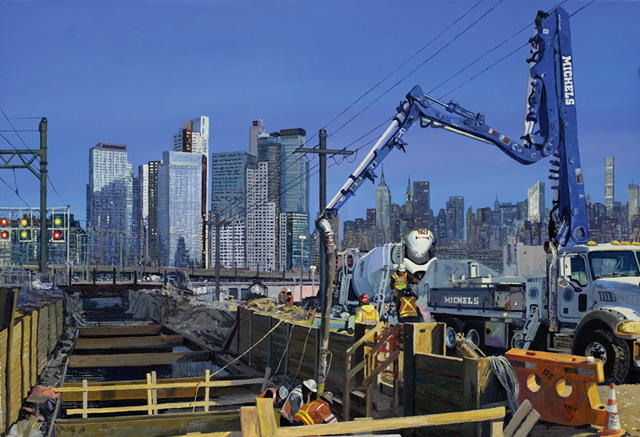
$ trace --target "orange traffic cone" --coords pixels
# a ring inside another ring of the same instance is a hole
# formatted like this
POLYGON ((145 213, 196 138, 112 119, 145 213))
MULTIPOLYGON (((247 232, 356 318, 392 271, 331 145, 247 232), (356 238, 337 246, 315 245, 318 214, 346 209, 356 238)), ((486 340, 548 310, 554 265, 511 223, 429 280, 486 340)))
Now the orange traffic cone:
POLYGON ((610 387, 609 396, 607 404, 607 410, 605 422, 605 428, 597 433, 601 436, 616 436, 614 437, 622 436, 627 432, 621 428, 616 401, 615 384, 611 382, 610 387))

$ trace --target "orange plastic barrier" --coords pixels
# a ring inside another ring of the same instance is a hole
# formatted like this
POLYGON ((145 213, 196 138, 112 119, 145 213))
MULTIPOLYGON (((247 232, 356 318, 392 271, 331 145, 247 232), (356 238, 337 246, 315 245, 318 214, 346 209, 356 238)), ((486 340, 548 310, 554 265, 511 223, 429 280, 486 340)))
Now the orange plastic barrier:
POLYGON ((600 403, 600 399, 597 391, 597 383, 604 381, 602 361, 588 362, 586 357, 577 356, 546 352, 531 351, 518 349, 511 349, 505 355, 513 367, 517 376, 520 388, 518 398, 519 403, 527 398, 541 415, 541 420, 569 426, 579 426, 588 424, 604 426, 606 418, 606 406, 600 403))

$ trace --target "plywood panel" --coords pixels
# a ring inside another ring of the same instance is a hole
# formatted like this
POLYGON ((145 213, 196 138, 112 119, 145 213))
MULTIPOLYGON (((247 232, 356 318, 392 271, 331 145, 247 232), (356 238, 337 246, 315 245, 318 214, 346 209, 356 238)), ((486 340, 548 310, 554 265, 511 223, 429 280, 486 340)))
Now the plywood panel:
POLYGON ((270 331, 269 322, 269 316, 253 312, 252 317, 252 333, 251 344, 255 346, 251 353, 252 366, 260 371, 264 371, 268 365, 269 355, 269 338, 264 339, 259 345, 258 342, 270 331))
POLYGON ((7 368, 9 377, 8 396, 8 408, 9 414, 8 423, 12 423, 16 421, 22 404, 22 368, 21 364, 22 350, 22 322, 18 321, 9 332, 9 348, 7 368))
POLYGON ((28 314, 22 317, 22 355, 21 359, 22 371, 22 399, 26 398, 31 388, 30 366, 31 362, 30 358, 31 346, 31 318, 28 314))
POLYGON ((64 331, 64 299, 60 299, 56 304, 56 312, 57 334, 57 340, 59 340, 62 335, 64 331))
POLYGON ((49 304, 47 307, 48 314, 49 320, 48 318, 49 324, 49 330, 48 334, 49 336, 48 351, 49 355, 54 349, 56 345, 58 340, 56 330, 57 325, 56 318, 56 313, 54 304, 49 304))
POLYGON ((38 351, 37 374, 41 375, 45 367, 47 360, 49 348, 49 337, 48 333, 49 321, 49 312, 46 307, 38 309, 39 314, 38 327, 38 351))
POLYGON ((7 381, 6 374, 8 350, 8 329, 0 331, 0 435, 6 431, 6 426, 7 396, 7 381))
MULTIPOLYGON (((251 346, 252 333, 251 335, 252 312, 244 308, 238 308, 239 326, 239 341, 238 354, 239 356, 249 349, 251 346)), ((249 354, 242 356, 241 361, 242 361, 248 364, 250 362, 249 358, 250 358, 249 354)))
POLYGON ((34 310, 31 314, 31 339, 30 366, 30 375, 31 379, 30 382, 32 387, 37 385, 38 379, 37 363, 38 355, 38 320, 39 312, 34 310))

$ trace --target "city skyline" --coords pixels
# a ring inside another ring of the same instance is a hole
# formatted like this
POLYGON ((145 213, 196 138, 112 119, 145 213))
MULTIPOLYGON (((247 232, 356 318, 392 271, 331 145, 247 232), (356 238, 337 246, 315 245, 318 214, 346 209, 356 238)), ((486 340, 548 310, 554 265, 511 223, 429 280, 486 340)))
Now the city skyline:
MULTIPOLYGON (((368 4, 366 17, 359 14, 359 1, 351 5, 312 2, 294 7, 284 4, 242 9, 234 4, 189 2, 190 8, 171 0, 148 9, 141 2, 117 3, 117 9, 101 3, 90 7, 68 2, 55 7, 37 2, 6 2, 1 6, 5 20, 0 35, 16 43, 0 48, 3 110, 10 117, 45 116, 49 119, 49 171, 56 190, 49 189, 49 206, 69 205, 80 220, 85 212, 86 150, 100 142, 126 143, 133 168, 159 158, 172 147, 173 134, 184 121, 203 115, 211 118, 210 153, 250 150, 247 135, 254 120, 263 120, 266 132, 298 127, 307 131, 307 148, 317 144, 317 130, 476 4, 460 0, 455 7, 428 7, 414 4, 415 13, 425 16, 425 26, 406 30, 407 46, 397 47, 397 28, 387 29, 387 22, 406 22, 406 11, 397 11, 376 3, 368 4), (247 19, 249 29, 260 29, 260 40, 253 31, 240 34, 231 42, 224 32, 235 18, 247 19), (176 59, 199 53, 210 55, 187 73, 178 72, 176 59), (285 35, 257 24, 284 16, 290 17, 285 35), (163 32, 189 20, 191 32, 163 32), (325 31, 313 30, 308 21, 327 22, 325 31), (38 46, 46 35, 47 51, 38 46)), ((458 77, 451 75, 522 28, 526 29, 486 59, 491 64, 526 43, 537 9, 550 9, 557 4, 543 1, 533 5, 502 3, 435 57, 434 53, 493 6, 482 5, 413 60, 399 77, 433 55, 434 59, 398 86, 391 89, 371 108, 341 130, 341 126, 396 81, 385 83, 329 128, 328 148, 344 148, 394 114, 395 105, 415 83, 429 90, 452 77, 435 95, 440 98, 449 89, 464 85, 443 98, 454 99, 469 109, 485 113, 491 125, 511 135, 520 128, 528 49, 522 48, 472 81, 464 82, 487 66, 481 63, 458 77)), ((640 129, 634 121, 639 109, 637 98, 639 87, 637 57, 629 56, 628 47, 636 27, 632 19, 640 10, 637 2, 609 1, 592 3, 568 0, 562 6, 575 15, 571 19, 579 135, 586 190, 595 202, 604 202, 604 156, 617 156, 615 200, 624 202, 640 158, 630 154, 640 129)), ((385 162, 385 178, 394 203, 402 204, 407 178, 431 181, 430 198, 435 215, 451 195, 460 195, 474 208, 490 205, 497 194, 502 202, 518 202, 537 180, 546 181, 548 165, 522 166, 485 145, 450 134, 416 128, 407 137, 407 155, 395 150, 385 162)), ((2 206, 24 206, 20 196, 31 206, 38 206, 37 181, 27 172, 15 172, 20 198, 7 185, 0 183, 2 206)), ((365 183, 357 195, 339 212, 343 221, 362 216, 375 192, 376 184, 365 183)), ((337 167, 330 158, 328 196, 334 195, 363 156, 363 152, 337 167)), ((318 209, 316 175, 310 175, 309 210, 313 218, 318 209)), ((16 129, 34 129, 38 120, 11 120, 16 129)), ((37 147, 37 134, 20 134, 30 147, 37 147)), ((21 139, 8 131, 4 134, 15 147, 22 147, 21 139)), ((379 129, 350 148, 357 148, 379 136, 379 129)), ((11 186, 14 176, 5 171, 0 176, 11 186)))

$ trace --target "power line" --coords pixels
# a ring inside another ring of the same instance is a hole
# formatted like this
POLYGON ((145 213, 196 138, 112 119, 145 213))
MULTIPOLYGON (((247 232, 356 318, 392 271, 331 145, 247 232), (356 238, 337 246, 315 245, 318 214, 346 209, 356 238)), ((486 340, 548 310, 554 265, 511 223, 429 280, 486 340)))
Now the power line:
POLYGON ((1 181, 11 189, 11 191, 15 193, 18 197, 28 208, 33 209, 18 193, 17 188, 16 191, 13 191, 12 187, 1 177, 0 176, 0 181, 1 181))

